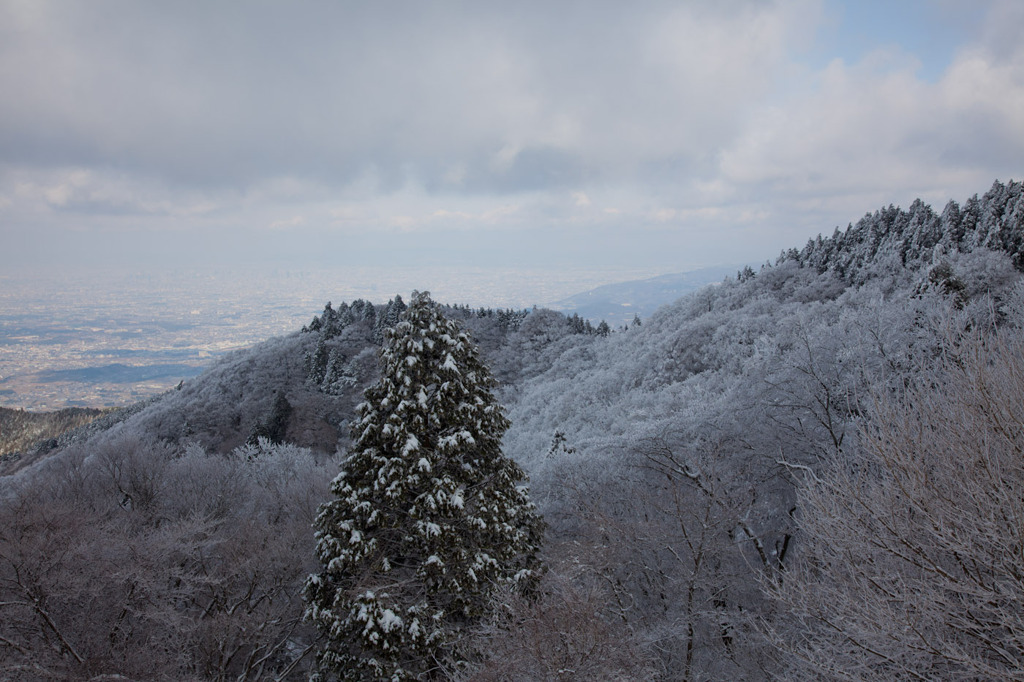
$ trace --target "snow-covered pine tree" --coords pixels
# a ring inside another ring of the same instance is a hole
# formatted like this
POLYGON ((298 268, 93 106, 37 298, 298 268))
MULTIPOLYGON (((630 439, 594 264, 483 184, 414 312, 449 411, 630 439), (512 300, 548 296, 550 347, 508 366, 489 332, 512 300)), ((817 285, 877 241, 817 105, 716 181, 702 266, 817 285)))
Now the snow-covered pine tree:
POLYGON ((509 423, 492 393, 494 381, 467 334, 455 322, 445 318, 426 293, 415 292, 398 325, 387 332, 381 355, 382 378, 367 390, 352 429, 352 452, 332 486, 332 499, 322 505, 315 523, 318 556, 324 568, 308 578, 305 590, 308 616, 326 637, 317 661, 320 675, 348 680, 394 680, 434 678, 459 632, 486 614, 492 590, 505 583, 529 588, 538 578, 537 556, 543 525, 527 495, 524 471, 501 452, 500 443, 509 423))

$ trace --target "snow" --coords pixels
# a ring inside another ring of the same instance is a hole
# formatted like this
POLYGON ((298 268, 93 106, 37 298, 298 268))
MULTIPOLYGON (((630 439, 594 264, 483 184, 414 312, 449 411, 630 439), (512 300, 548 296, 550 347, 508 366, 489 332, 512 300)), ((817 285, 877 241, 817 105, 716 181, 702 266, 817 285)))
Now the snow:
POLYGON ((431 472, 431 466, 429 462, 426 458, 420 458, 417 467, 422 471, 427 472, 431 472))
POLYGON ((403 620, 390 609, 384 609, 384 610, 378 622, 381 629, 386 633, 394 629, 401 628, 403 624, 403 620))
POLYGON ((449 370, 457 374, 460 373, 458 366, 451 353, 446 354, 445 362, 442 364, 441 369, 449 370))
POLYGON ((448 449, 453 448, 461 442, 470 445, 474 445, 476 441, 468 430, 464 429, 456 433, 446 436, 439 440, 439 445, 444 449, 448 449))
POLYGON ((420 449, 420 443, 414 434, 409 434, 404 445, 402 453, 403 456, 407 456, 420 449))
POLYGON ((527 579, 531 577, 533 573, 530 569, 522 569, 516 573, 513 578, 513 581, 517 583, 524 579, 527 579))

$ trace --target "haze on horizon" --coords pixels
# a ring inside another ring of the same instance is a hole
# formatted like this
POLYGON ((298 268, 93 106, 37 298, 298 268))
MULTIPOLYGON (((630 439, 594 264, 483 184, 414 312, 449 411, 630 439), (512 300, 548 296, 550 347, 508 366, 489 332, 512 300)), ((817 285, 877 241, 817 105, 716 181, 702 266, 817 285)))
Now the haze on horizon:
POLYGON ((780 0, 776 2, 527 2, 245 3, 0 0, 0 271, 45 274, 63 269, 337 266, 418 266, 550 269, 620 267, 664 272, 765 259, 888 203, 906 206, 917 196, 940 208, 1024 173, 1024 3, 1011 0, 946 1, 780 0))

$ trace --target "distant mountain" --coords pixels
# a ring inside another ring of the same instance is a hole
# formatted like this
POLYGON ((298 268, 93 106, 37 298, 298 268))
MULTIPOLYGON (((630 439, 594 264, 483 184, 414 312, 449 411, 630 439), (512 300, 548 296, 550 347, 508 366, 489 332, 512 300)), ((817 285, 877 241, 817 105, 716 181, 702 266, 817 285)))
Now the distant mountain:
POLYGON ((568 313, 574 313, 595 323, 603 320, 614 327, 630 324, 636 314, 645 320, 660 307, 710 284, 722 281, 725 276, 737 274, 738 266, 733 265, 711 267, 680 273, 668 274, 646 279, 629 281, 605 285, 574 295, 551 304, 552 309, 568 313))
POLYGON ((191 365, 166 363, 153 365, 131 366, 118 363, 101 366, 75 369, 49 370, 39 372, 36 376, 40 382, 68 382, 97 383, 101 382, 118 383, 132 383, 172 378, 174 379, 194 377, 202 372, 204 368, 191 365))

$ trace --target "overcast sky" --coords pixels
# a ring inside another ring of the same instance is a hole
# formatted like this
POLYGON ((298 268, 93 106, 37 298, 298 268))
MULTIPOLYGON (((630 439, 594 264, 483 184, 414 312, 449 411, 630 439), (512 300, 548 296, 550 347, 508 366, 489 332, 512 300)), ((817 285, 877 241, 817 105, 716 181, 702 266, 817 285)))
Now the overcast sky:
POLYGON ((1024 2, 1017 0, 831 0, 626 2, 593 0, 526 2, 185 2, 0 0, 0 268, 44 270, 73 263, 98 268, 331 264, 645 268, 660 272, 767 259, 890 202, 905 206, 918 196, 936 206, 986 191, 993 181, 1024 178, 1024 2))

